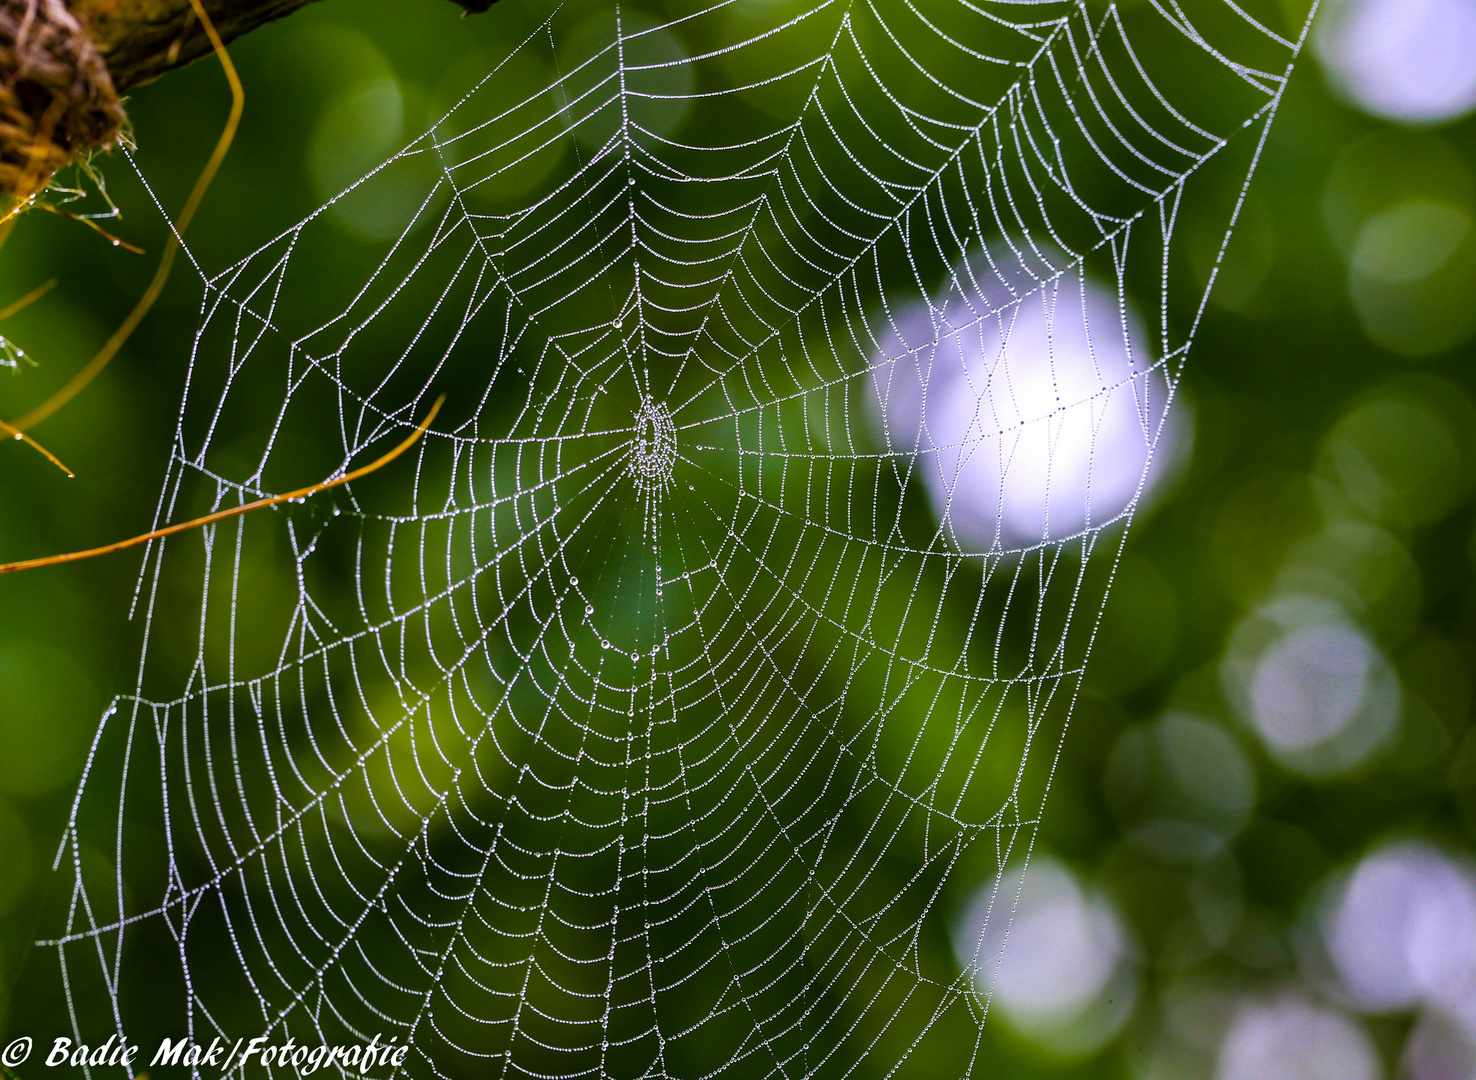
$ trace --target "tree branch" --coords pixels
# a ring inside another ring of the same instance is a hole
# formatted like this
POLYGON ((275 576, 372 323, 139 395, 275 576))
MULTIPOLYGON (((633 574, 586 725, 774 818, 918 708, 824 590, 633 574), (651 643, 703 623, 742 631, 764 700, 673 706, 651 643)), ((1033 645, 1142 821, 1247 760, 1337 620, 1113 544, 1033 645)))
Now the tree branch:
MULTIPOLYGON (((5 0, 0 0, 0 198, 9 203, 0 213, 25 207, 56 171, 92 149, 110 147, 124 118, 118 95, 211 53, 211 44, 187 0, 5 0)), ((286 16, 313 0, 206 0, 205 9, 224 42, 230 42, 264 24, 286 16)), ((485 11, 493 0, 454 0, 468 13, 485 11)))
MULTIPOLYGON (((151 81, 171 69, 188 64, 210 53, 212 46, 194 15, 189 0, 71 0, 70 10, 84 22, 119 94, 151 81)), ((225 44, 259 27, 292 13, 313 0, 206 0, 205 8, 225 44)))

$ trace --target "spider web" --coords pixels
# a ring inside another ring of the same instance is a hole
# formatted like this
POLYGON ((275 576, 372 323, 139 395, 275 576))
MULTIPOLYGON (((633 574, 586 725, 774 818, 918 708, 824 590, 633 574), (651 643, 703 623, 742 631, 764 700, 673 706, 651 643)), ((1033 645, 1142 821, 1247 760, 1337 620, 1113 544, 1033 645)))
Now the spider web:
MULTIPOLYGON (((449 401, 429 434, 392 466, 327 495, 152 546, 136 599, 144 637, 137 686, 103 717, 61 850, 73 882, 55 950, 77 1040, 267 1036, 307 1046, 386 1041, 411 1048, 400 1072, 437 1077, 973 1074, 996 954, 955 961, 946 928, 966 893, 1028 856, 1121 543, 1145 485, 1209 285, 1180 266, 1180 213, 1192 202, 1217 213, 1225 242, 1299 47, 1229 0, 1156 0, 1125 13, 1054 0, 832 0, 811 5, 717 4, 663 25, 620 11, 574 34, 557 13, 426 134, 302 222, 226 269, 202 272, 200 318, 157 519, 160 525, 344 472, 402 440, 441 392, 449 401), (1140 421, 1134 493, 1120 506, 1079 505, 1080 523, 1010 526, 1007 483, 1046 433, 1126 398, 1140 421), (1093 381, 1035 404, 1005 389, 1052 366, 1070 334, 1088 343, 1093 381), (969 433, 949 443, 926 400, 946 362, 973 388, 969 433), (964 464, 977 455, 1001 478, 992 516, 962 527, 964 464), (391 223, 378 246, 344 238, 343 221, 391 223), (1045 346, 1012 349, 1011 335, 1030 318, 1045 346)), ((1014 897, 1001 894, 989 918, 1008 921, 1014 897)))

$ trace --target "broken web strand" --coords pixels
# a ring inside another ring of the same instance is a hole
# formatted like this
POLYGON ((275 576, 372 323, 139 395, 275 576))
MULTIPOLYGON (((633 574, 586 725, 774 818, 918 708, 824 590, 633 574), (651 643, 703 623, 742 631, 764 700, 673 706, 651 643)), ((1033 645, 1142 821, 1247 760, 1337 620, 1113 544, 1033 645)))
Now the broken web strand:
MULTIPOLYGON (((1169 243, 1189 182, 1234 133, 1222 122, 1201 151, 1173 158, 1186 129, 1168 111, 1137 143, 1115 90, 1151 84, 1116 12, 1064 5, 819 8, 675 62, 669 43, 734 30, 735 6, 708 9, 669 26, 635 27, 623 16, 606 48, 559 60, 548 93, 527 93, 462 124, 482 97, 494 97, 494 76, 435 129, 313 217, 221 274, 206 276, 200 328, 160 519, 202 494, 217 501, 269 489, 332 416, 341 461, 415 410, 433 379, 462 380, 463 420, 413 453, 413 477, 378 476, 326 504, 203 533, 203 548, 157 550, 141 579, 146 645, 134 693, 105 719, 63 850, 73 869, 67 932, 55 941, 79 1035, 128 1027, 131 957, 165 939, 177 969, 176 1015, 193 1035, 290 1034, 320 1043, 385 1033, 413 1047, 407 1071, 451 1075, 883 1075, 919 1054, 947 1056, 940 1031, 978 1030, 993 956, 973 972, 929 951, 927 928, 945 916, 956 876, 973 878, 1023 857, 1036 824, 1107 586, 1088 579, 1098 539, 1117 545, 1137 500, 1076 533, 972 551, 918 491, 929 454, 867 429, 866 382, 889 355, 905 296, 976 303, 974 322, 939 327, 934 339, 997 330, 1007 339, 1021 312, 1081 295, 1089 276, 1127 298, 1150 223, 1163 246, 1160 341, 1144 370, 1103 373, 1099 395, 1142 393, 1149 444, 1156 444, 1189 336, 1171 333, 1169 243), (684 66, 754 95, 778 84, 723 58, 790 62, 778 46, 828 13, 789 117, 695 149, 657 106, 693 102, 704 83, 660 83, 684 66), (338 243, 324 217, 362 228, 365 196, 408 177, 412 217, 362 283, 340 293, 293 276, 338 243), (561 148, 545 179, 509 207, 484 192, 549 148, 561 148), (160 838, 85 871, 96 836, 160 838), (199 644, 181 667, 155 639, 197 626, 199 644), (968 94, 980 65, 1004 74, 996 108, 968 94), (906 33, 925 37, 951 59, 910 64, 906 33), (998 240, 1012 249, 992 268, 966 257, 998 240), (244 468, 223 449, 256 437, 257 464, 244 468), (264 413, 241 385, 287 388, 264 413)), ((1208 78, 1226 72, 1260 99, 1241 116, 1265 134, 1285 83, 1218 54, 1176 5, 1153 5, 1208 78)), ((1006 440, 990 431, 954 449, 1000 455, 1006 440)), ((1193 9, 1234 22, 1240 10, 1214 2, 1193 9)))

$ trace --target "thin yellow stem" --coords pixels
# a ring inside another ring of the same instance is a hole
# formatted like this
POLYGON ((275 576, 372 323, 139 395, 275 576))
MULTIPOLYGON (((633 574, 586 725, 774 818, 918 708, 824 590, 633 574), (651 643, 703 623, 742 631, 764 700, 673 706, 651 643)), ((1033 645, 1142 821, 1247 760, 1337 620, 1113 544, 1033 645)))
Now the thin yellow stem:
POLYGON ((11 424, 16 429, 26 431, 45 420, 65 405, 93 380, 111 361, 154 305, 171 272, 182 234, 188 226, 205 195, 234 139, 244 107, 244 89, 223 42, 199 0, 189 0, 220 61, 233 96, 230 114, 213 153, 201 173, 169 236, 154 276, 145 292, 134 308, 97 355, 62 388, 45 402, 11 424))
POLYGON ((58 280, 53 278, 38 286, 29 293, 0 310, 0 322, 3 322, 38 300, 56 286, 58 280))
POLYGON ((75 474, 51 452, 29 435, 4 421, 0 421, 0 433, 17 440, 21 441, 42 455, 70 478, 75 478, 75 474))
MULTIPOLYGON (((42 455, 70 478, 75 478, 75 474, 53 454, 33 438, 0 419, 0 434, 22 441, 42 455)), ((52 289, 57 283, 56 279, 51 279, 34 289, 29 293, 0 310, 0 321, 4 321, 33 303, 52 289)))
POLYGON ((83 560, 111 553, 280 504, 310 497, 361 478, 387 465, 413 446, 426 432, 446 399, 442 394, 413 433, 393 449, 371 463, 340 476, 305 487, 207 515, 185 522, 161 528, 120 542, 81 551, 22 561, 0 564, 0 574, 4 574, 83 560))
POLYGON ((37 208, 61 217, 78 222, 94 230, 106 239, 113 245, 137 254, 145 254, 144 249, 121 239, 99 225, 92 219, 42 203, 37 208))

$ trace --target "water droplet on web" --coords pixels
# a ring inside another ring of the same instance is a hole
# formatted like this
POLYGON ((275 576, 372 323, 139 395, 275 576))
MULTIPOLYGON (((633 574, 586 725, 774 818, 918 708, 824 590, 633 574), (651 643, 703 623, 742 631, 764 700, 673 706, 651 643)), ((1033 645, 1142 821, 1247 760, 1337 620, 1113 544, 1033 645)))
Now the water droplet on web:
POLYGON ((336 517, 341 515, 341 510, 338 506, 334 506, 332 510, 332 516, 336 517))
MULTIPOLYGON (((618 318, 612 321, 612 325, 614 328, 619 329, 622 327, 622 319, 618 318)), ((599 389, 603 390, 603 386, 599 389)))
POLYGON ((579 582, 579 578, 576 576, 572 576, 570 579, 571 586, 577 586, 579 582))
POLYGON ((594 610, 593 605, 587 605, 585 611, 586 614, 589 615, 593 614, 594 610))
POLYGON ((609 640, 602 640, 601 645, 602 649, 608 649, 611 647, 609 640))

